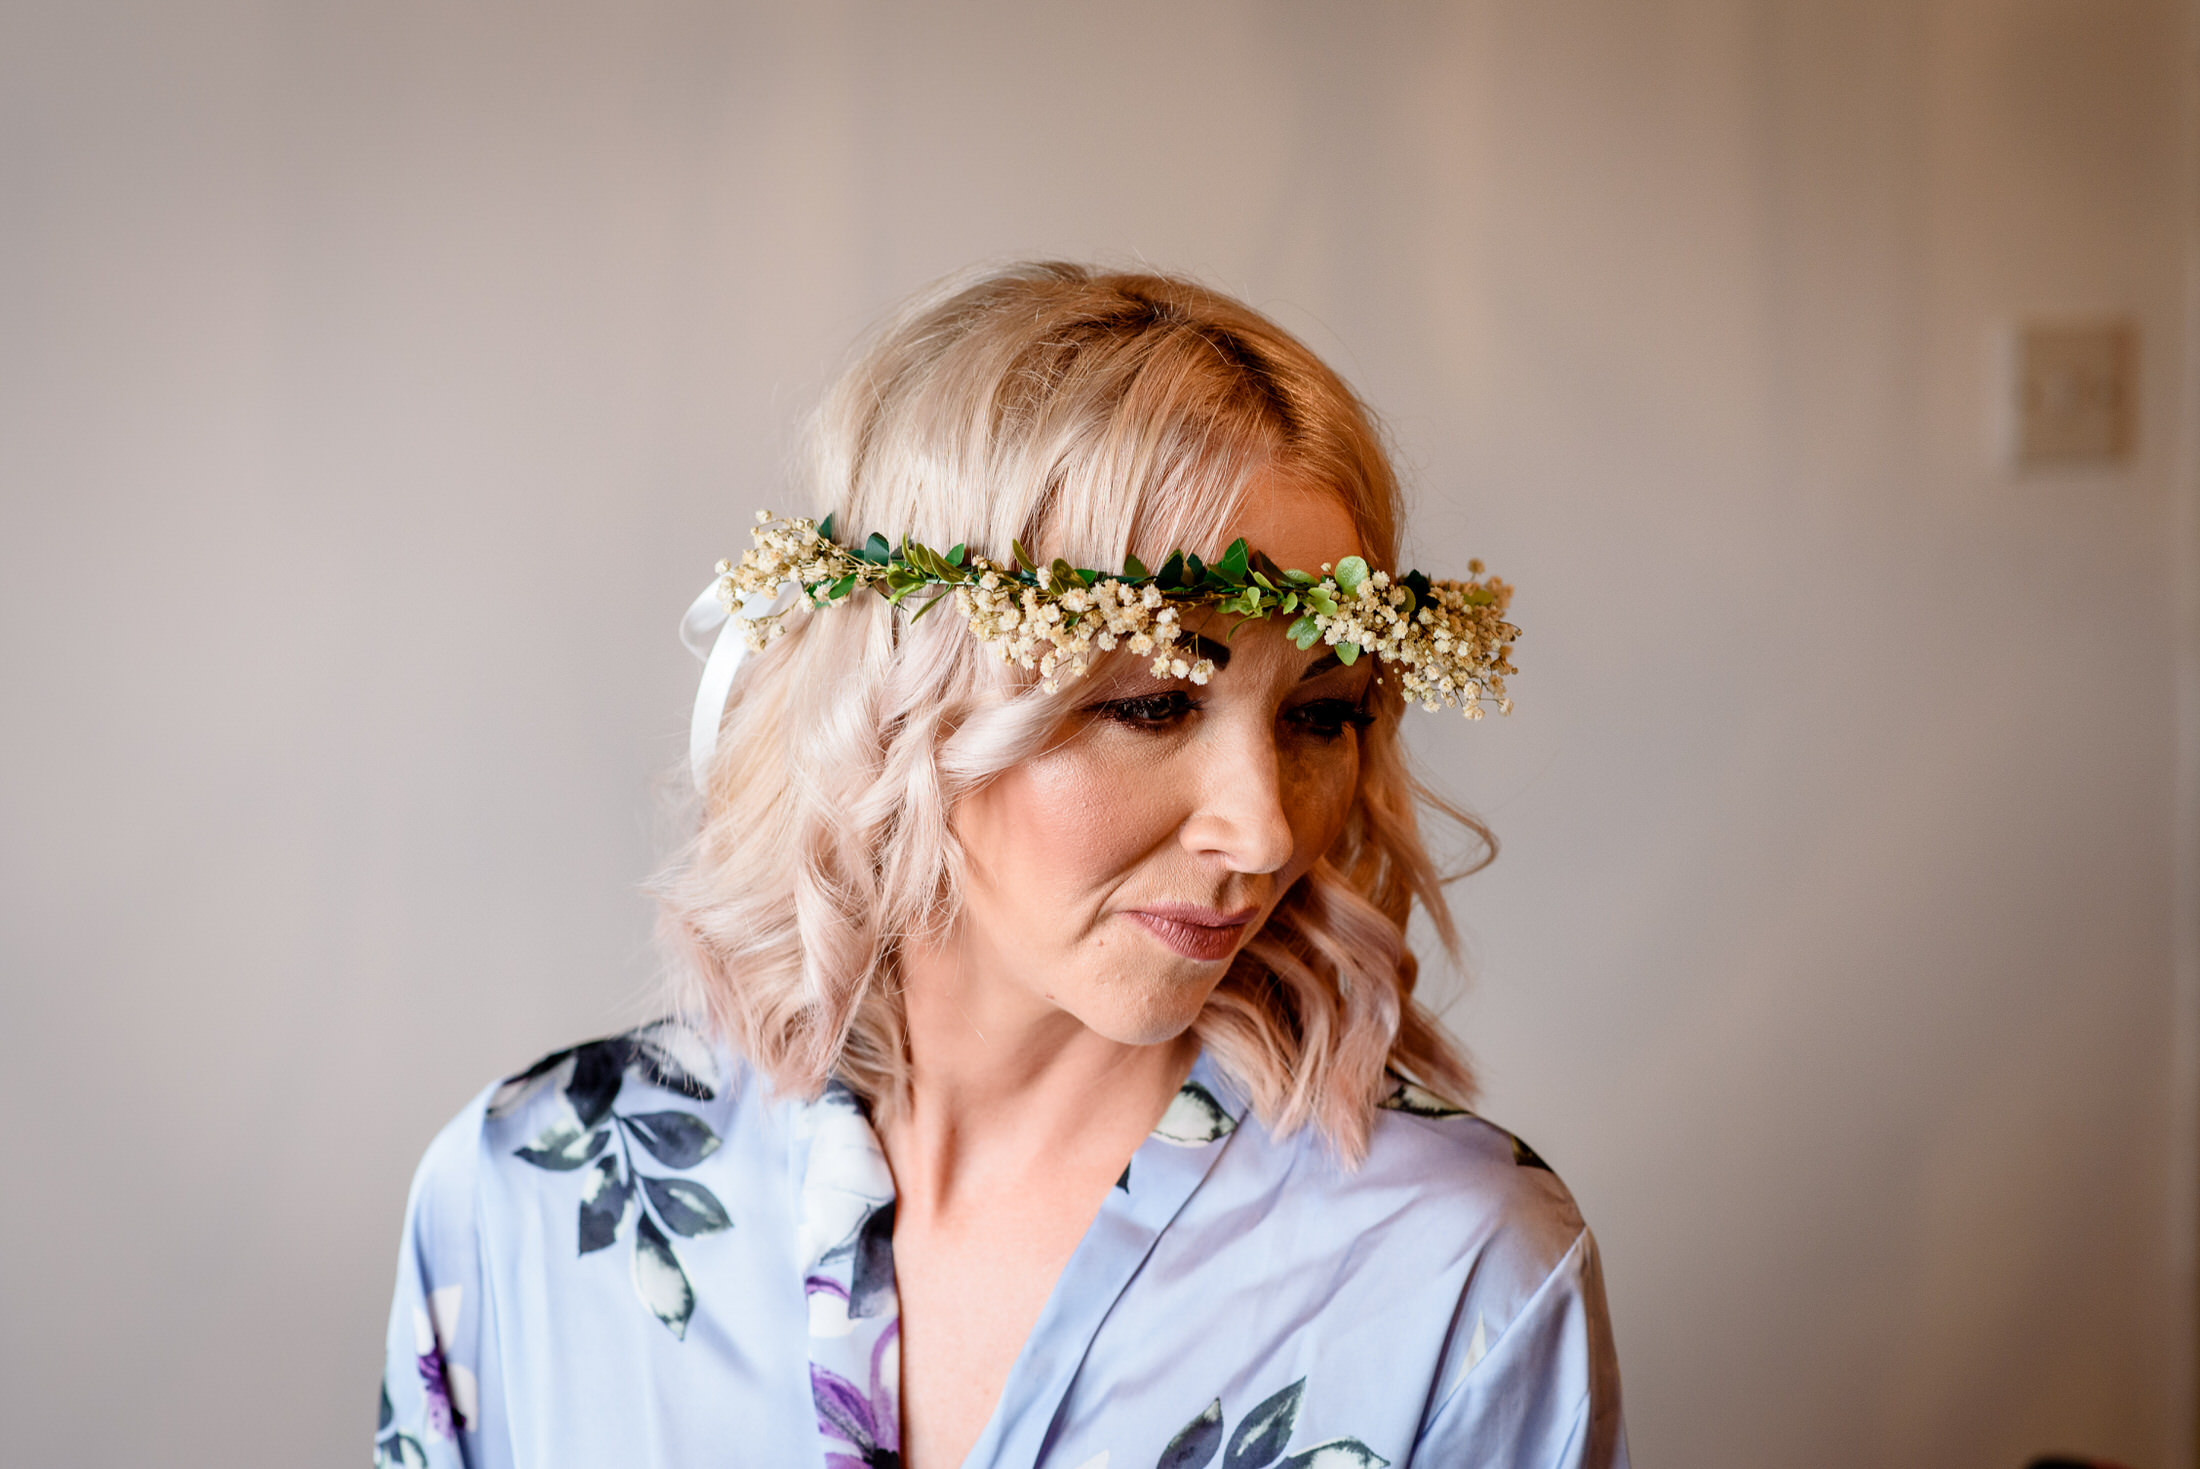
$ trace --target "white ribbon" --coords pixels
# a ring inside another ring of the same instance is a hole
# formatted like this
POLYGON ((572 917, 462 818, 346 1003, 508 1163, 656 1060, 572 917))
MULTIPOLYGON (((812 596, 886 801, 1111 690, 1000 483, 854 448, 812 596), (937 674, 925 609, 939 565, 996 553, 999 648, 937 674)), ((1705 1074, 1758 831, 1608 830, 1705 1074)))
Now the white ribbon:
MULTIPOLYGON (((750 650, 745 626, 728 612, 720 593, 722 578, 714 578, 683 616, 679 632, 684 645, 705 664, 692 713, 689 748, 691 776, 698 792, 706 792, 728 695, 737 672, 750 650)), ((792 605, 791 583, 774 595, 750 594, 741 597, 740 616, 747 619, 763 616, 792 605)))

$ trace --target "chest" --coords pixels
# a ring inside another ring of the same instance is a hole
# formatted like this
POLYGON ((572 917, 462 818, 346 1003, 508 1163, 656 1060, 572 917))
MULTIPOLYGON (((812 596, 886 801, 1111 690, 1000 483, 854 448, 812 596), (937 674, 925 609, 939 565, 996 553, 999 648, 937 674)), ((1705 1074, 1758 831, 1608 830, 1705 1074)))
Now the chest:
POLYGON ((895 1223, 893 1249, 900 1308, 903 1460, 908 1469, 952 1469, 963 1461, 991 1418, 1012 1370, 1103 1199, 1106 1186, 1003 1191, 945 1213, 907 1212, 895 1223))

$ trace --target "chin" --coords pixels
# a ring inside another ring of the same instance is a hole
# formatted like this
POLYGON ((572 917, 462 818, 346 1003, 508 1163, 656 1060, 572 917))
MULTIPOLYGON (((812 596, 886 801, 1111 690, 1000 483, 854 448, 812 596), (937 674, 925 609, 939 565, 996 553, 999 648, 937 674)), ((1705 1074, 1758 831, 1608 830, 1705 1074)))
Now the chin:
POLYGON ((1177 1039, 1193 1026, 1220 976, 1222 966, 1216 966, 1215 979, 1197 983, 1140 985, 1136 992, 1094 997, 1100 1002, 1077 1009, 1077 1018, 1089 1029, 1119 1044, 1138 1046, 1158 1045, 1177 1039))

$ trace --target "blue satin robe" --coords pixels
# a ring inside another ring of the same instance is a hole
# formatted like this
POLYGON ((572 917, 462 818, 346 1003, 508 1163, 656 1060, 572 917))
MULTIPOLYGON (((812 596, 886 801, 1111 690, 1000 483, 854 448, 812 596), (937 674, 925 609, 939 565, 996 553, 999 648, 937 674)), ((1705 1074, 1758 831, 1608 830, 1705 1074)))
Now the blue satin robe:
MULTIPOLYGON (((899 1469, 898 1314, 892 1271, 892 1178, 861 1106, 837 1085, 812 1104, 773 1100, 754 1073, 688 1031, 665 1022, 554 1055, 477 1097, 427 1150, 408 1204, 375 1443, 377 1466, 899 1469)), ((1345 1172, 1311 1129, 1280 1139, 1261 1125, 1229 1078, 1204 1055, 1074 1250, 964 1469, 1347 1469, 1625 1465, 1617 1372, 1595 1244, 1565 1187, 1533 1151, 1504 1131, 1401 1081, 1378 1114, 1366 1163, 1345 1172)))

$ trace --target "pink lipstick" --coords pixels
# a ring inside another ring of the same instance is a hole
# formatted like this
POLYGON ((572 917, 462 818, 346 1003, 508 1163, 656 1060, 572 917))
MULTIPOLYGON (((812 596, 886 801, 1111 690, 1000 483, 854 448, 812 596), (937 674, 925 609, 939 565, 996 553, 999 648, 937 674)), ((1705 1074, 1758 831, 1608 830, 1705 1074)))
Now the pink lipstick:
POLYGON ((1209 962, 1225 959, 1233 953, 1258 909, 1250 907, 1231 913, 1189 904, 1162 903, 1127 911, 1122 915, 1135 921, 1177 953, 1193 960, 1209 962))

